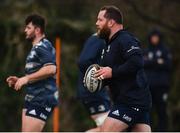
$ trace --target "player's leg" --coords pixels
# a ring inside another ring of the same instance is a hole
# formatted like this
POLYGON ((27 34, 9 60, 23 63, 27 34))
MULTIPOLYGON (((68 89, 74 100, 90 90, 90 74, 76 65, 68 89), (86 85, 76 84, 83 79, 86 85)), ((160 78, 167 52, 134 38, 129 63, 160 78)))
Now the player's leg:
POLYGON ((25 106, 22 112, 22 131, 25 132, 38 132, 42 131, 45 125, 47 120, 51 114, 53 110, 53 107, 47 107, 49 106, 44 107, 36 106, 29 104, 25 104, 25 106))
POLYGON ((133 125, 132 132, 151 132, 151 127, 149 125, 145 124, 136 124, 134 127, 133 125))
POLYGON ((83 103, 85 107, 88 111, 91 117, 94 121, 96 123, 96 127, 89 130, 86 132, 96 132, 100 131, 100 126, 102 125, 108 114, 110 109, 110 101, 105 99, 100 99, 100 98, 98 99, 94 99, 93 101, 89 100, 84 101, 83 103))
POLYGON ((25 127, 24 123, 25 124, 24 120, 25 122, 25 116, 27 109, 22 109, 22 115, 21 119, 22 117, 21 122, 21 131, 23 131, 25 127))
POLYGON ((132 126, 132 130, 130 131, 137 132, 151 132, 150 121, 150 112, 148 110, 144 110, 137 108, 136 109, 137 113, 136 114, 135 124, 132 126))
POLYGON ((99 132, 100 130, 101 125, 105 122, 104 121, 108 115, 108 112, 103 112, 105 113, 94 114, 96 115, 91 115, 91 117, 94 121, 95 122, 97 127, 87 130, 86 132, 99 132))
POLYGON ((108 117, 105 120, 105 121, 101 127, 101 131, 104 132, 115 132, 126 131, 127 128, 128 130, 128 127, 132 125, 134 121, 134 111, 130 108, 125 105, 113 105, 113 106, 109 114, 108 113, 108 117))
POLYGON ((104 132, 116 132, 125 131, 128 127, 129 126, 125 123, 117 119, 111 117, 107 117, 105 120, 105 121, 101 127, 101 130, 99 131, 104 132))
POLYGON ((22 132, 41 132, 43 128, 45 125, 45 121, 35 118, 31 116, 27 116, 26 113, 27 110, 25 109, 23 109, 22 114, 22 132))

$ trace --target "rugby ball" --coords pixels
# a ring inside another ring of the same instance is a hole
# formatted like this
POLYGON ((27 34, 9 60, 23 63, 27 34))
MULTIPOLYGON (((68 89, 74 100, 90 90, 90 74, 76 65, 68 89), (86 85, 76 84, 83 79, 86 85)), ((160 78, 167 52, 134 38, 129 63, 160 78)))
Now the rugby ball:
POLYGON ((88 91, 92 93, 100 90, 102 86, 102 80, 100 79, 95 78, 94 75, 96 71, 100 69, 100 66, 98 64, 94 64, 90 66, 89 66, 87 70, 86 71, 84 78, 84 79, 83 83, 84 81, 84 86, 86 87, 88 91))

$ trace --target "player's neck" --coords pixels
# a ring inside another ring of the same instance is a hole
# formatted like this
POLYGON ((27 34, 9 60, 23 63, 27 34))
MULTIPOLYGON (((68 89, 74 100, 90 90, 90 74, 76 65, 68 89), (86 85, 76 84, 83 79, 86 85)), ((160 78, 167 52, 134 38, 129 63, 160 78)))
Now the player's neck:
POLYGON ((45 34, 39 34, 41 35, 37 35, 32 42, 32 45, 35 45, 39 43, 42 39, 43 38, 45 37, 45 34))
POLYGON ((114 34, 118 32, 118 31, 123 29, 123 25, 115 25, 117 26, 113 26, 111 29, 111 33, 109 37, 109 41, 111 39, 114 34))

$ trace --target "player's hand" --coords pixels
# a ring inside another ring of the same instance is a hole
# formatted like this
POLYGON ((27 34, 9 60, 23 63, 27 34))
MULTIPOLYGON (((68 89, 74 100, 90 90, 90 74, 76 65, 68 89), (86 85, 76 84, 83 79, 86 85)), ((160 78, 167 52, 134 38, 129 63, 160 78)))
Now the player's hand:
POLYGON ((10 76, 6 79, 6 83, 7 82, 9 87, 14 87, 14 86, 16 83, 18 79, 18 77, 14 76, 10 76))
POLYGON ((14 87, 14 88, 17 92, 19 90, 25 85, 29 82, 29 80, 27 76, 25 76, 20 78, 19 78, 16 83, 14 87))
POLYGON ((108 67, 101 67, 100 69, 96 71, 94 76, 96 76, 94 77, 102 80, 103 79, 111 78, 112 76, 112 68, 108 67))

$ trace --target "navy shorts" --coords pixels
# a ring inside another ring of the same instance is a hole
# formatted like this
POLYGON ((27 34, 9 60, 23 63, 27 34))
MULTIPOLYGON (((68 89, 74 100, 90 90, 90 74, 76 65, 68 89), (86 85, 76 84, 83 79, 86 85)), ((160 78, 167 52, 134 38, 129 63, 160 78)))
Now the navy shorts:
POLYGON ((131 127, 132 126, 136 124, 145 124, 150 125, 150 116, 149 111, 144 110, 136 107, 131 107, 124 105, 114 105, 109 114, 108 113, 108 117, 113 117, 111 118, 117 119, 125 123, 129 126, 131 127))
POLYGON ((24 115, 29 116, 42 120, 46 122, 48 118, 49 118, 53 111, 54 107, 47 107, 49 106, 45 107, 36 106, 34 105, 25 103, 24 108, 22 109, 26 109, 26 114, 24 115))
POLYGON ((111 104, 109 100, 101 99, 94 99, 93 101, 87 100, 82 100, 82 102, 85 107, 88 111, 90 115, 93 115, 106 112, 110 110, 111 104))

